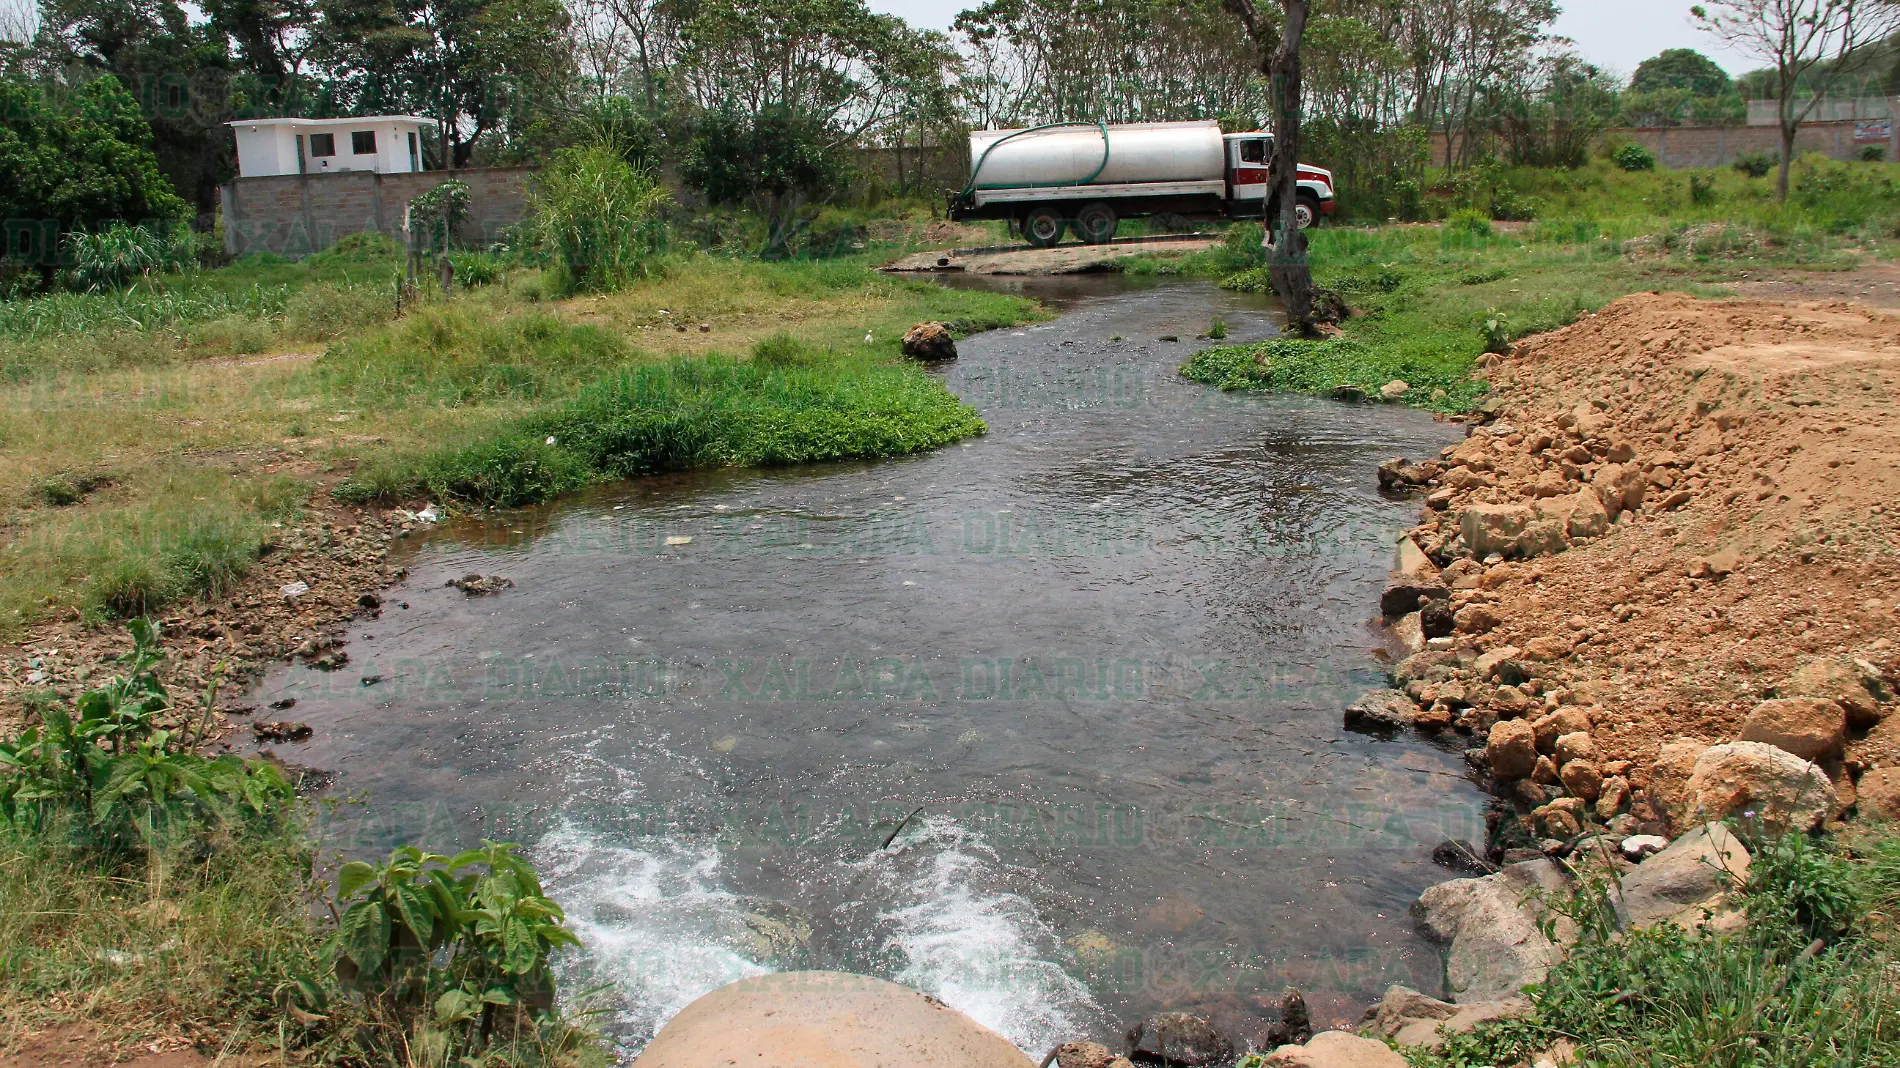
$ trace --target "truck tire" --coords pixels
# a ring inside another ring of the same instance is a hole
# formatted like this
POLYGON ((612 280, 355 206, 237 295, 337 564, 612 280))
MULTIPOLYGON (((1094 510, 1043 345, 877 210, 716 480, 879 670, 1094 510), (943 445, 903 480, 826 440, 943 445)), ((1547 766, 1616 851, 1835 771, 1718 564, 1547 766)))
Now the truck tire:
POLYGON ((1024 216, 1021 227, 1024 238, 1031 246, 1038 248, 1048 248, 1059 244, 1066 228, 1066 223, 1059 211, 1053 205, 1037 205, 1024 216))
POLYGON ((1309 193, 1301 192, 1296 196, 1295 219, 1297 227, 1302 230, 1317 226, 1323 217, 1318 198, 1309 193))
POLYGON ((1076 216, 1074 227, 1079 238, 1086 243, 1092 245, 1109 244, 1114 238, 1119 220, 1113 206, 1106 202, 1098 201, 1085 205, 1076 216))

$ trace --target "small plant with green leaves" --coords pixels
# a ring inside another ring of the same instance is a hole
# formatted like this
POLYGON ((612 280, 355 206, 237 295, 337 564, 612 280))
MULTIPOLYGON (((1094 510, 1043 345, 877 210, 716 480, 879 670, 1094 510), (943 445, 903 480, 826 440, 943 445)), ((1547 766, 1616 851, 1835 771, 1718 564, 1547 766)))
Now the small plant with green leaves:
POLYGON ((1738 155, 1730 164, 1735 170, 1750 178, 1763 178, 1777 167, 1777 158, 1774 154, 1763 152, 1752 152, 1738 155))
POLYGON ((1690 201, 1693 205, 1705 207, 1717 204, 1716 179, 1714 172, 1693 172, 1688 176, 1690 201))
POLYGON ((47 827, 59 813, 70 813, 89 840, 109 848, 126 846, 134 833, 149 844, 166 825, 192 826, 195 818, 230 824, 276 813, 293 801, 289 784, 272 764, 227 755, 208 760, 194 752, 205 739, 217 693, 215 685, 205 694, 197 713, 176 708, 156 672, 163 659, 152 624, 142 618, 130 624, 135 648, 120 659, 126 673, 79 697, 70 709, 55 704, 42 711, 41 722, 0 743, 0 818, 47 827))
POLYGON ((1494 308, 1487 312, 1480 329, 1484 342, 1485 353, 1504 355, 1510 353, 1511 343, 1511 333, 1508 314, 1494 308))
POLYGON ((554 1019, 554 989, 549 957, 558 947, 578 945, 559 906, 545 895, 532 865, 509 843, 488 842, 450 858, 406 846, 394 850, 385 863, 350 862, 339 873, 337 901, 340 910, 335 961, 336 976, 344 988, 366 998, 401 1027, 406 1040, 421 1047, 427 1064, 450 1064, 531 1031, 538 1039, 578 1040, 554 1019))
POLYGON ((1213 340, 1223 340, 1227 338, 1229 333, 1229 327, 1224 319, 1215 316, 1210 324, 1206 337, 1213 340))

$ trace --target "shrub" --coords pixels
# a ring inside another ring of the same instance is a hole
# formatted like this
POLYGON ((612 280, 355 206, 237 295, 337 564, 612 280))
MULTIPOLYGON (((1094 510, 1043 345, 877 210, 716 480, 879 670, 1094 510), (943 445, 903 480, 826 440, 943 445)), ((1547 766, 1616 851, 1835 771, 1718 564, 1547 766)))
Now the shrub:
POLYGON ((612 144, 599 143, 559 152, 553 165, 543 172, 529 196, 539 239, 563 267, 573 288, 609 292, 658 272, 657 256, 665 246, 665 226, 656 217, 670 197, 651 172, 634 167, 612 144))
POLYGON ((1444 222, 1444 232, 1453 235, 1467 235, 1473 237, 1490 237, 1493 231, 1491 220, 1483 213, 1470 209, 1465 209, 1454 213, 1444 222))
POLYGON ((1751 178, 1761 178, 1775 170, 1778 164, 1778 157, 1774 154, 1761 152, 1739 154, 1730 165, 1739 172, 1751 178))
POLYGON ((1508 318, 1505 312, 1491 309, 1479 328, 1484 340, 1484 352, 1494 354, 1508 354, 1511 346, 1511 335, 1508 318))
POLYGON ((168 229, 159 229, 115 223, 94 233, 74 232, 66 236, 67 252, 71 265, 68 270, 75 287, 91 293, 120 287, 136 278, 195 269, 198 261, 197 243, 190 230, 182 225, 168 229))
POLYGON ((1655 168, 1658 161, 1652 152, 1640 144, 1630 142, 1622 145, 1615 150, 1611 157, 1612 162, 1620 169, 1627 172, 1647 171, 1655 168))
POLYGON ((1690 201, 1695 206, 1709 206, 1716 203, 1715 176, 1714 172, 1692 172, 1688 177, 1690 201))
POLYGON ((490 252, 452 252, 449 257, 454 270, 454 279, 465 287, 472 288, 492 284, 501 278, 504 270, 501 257, 490 252))
POLYGON ((1884 162, 1886 152, 1885 147, 1880 145, 1865 145, 1860 149, 1858 157, 1862 162, 1884 162))

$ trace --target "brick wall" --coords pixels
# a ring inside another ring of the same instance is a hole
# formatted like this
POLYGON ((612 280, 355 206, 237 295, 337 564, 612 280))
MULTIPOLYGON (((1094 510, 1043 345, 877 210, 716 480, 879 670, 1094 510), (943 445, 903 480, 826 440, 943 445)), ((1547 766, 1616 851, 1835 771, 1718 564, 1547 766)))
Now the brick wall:
MULTIPOLYGON (((1654 152, 1660 164, 1670 168, 1710 168, 1726 165, 1742 154, 1758 153, 1779 156, 1779 129, 1772 126, 1734 126, 1620 128, 1606 131, 1605 137, 1634 141, 1654 152)), ((1866 142, 1856 142, 1854 121, 1804 123, 1797 132, 1796 153, 1819 152, 1838 160, 1857 159, 1866 142)), ((1886 149, 1886 159, 1900 158, 1900 123, 1895 123, 1889 139, 1874 143, 1886 149)), ((1433 133, 1430 143, 1434 162, 1442 164, 1447 158, 1447 137, 1442 133, 1433 133)), ((1454 152, 1462 147, 1462 139, 1454 137, 1450 143, 1454 152)))
POLYGON ((534 168, 516 167, 391 174, 354 172, 238 178, 221 188, 227 253, 237 255, 264 250, 294 257, 322 250, 346 234, 375 230, 399 237, 405 206, 412 198, 453 177, 470 186, 470 209, 456 236, 467 244, 484 244, 496 240, 501 230, 520 221, 526 210, 525 188, 534 168))

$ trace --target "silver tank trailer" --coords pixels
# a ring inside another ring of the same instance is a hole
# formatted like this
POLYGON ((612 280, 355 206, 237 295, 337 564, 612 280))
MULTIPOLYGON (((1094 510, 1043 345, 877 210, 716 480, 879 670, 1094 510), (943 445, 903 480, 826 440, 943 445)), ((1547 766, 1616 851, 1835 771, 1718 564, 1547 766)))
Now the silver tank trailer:
POLYGON ((987 130, 970 134, 971 157, 976 189, 1043 187, 1080 184, 1086 180, 1093 185, 1222 180, 1226 172, 1221 127, 1212 121, 1109 125, 1107 129, 1107 163, 1103 166, 1104 135, 1101 127, 1081 125, 1042 130, 1003 140, 1019 130, 987 130), (986 158, 983 153, 999 141, 1003 141, 986 158))

